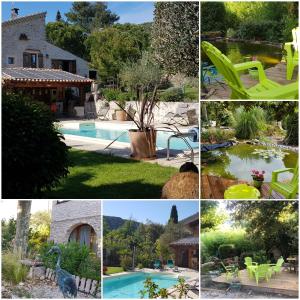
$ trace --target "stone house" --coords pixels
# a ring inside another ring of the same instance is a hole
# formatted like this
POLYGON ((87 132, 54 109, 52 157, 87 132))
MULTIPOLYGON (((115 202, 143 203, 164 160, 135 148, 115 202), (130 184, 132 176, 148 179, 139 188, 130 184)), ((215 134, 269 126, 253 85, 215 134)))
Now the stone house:
POLYGON ((90 247, 100 258, 101 252, 101 201, 53 201, 50 231, 50 240, 56 243, 67 243, 71 241, 75 241, 81 244, 90 247))
POLYGON ((184 219, 180 221, 180 222, 190 234, 190 236, 178 240, 170 243, 171 248, 173 248, 175 253, 175 265, 181 267, 189 268, 197 270, 199 269, 199 213, 197 213, 184 219))

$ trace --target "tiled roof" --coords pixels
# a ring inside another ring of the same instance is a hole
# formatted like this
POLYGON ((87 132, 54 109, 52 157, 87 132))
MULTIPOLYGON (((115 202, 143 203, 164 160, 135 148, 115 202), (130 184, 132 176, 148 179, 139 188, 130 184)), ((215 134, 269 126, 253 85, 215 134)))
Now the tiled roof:
POLYGON ((199 245, 199 237, 189 237, 185 238, 175 241, 169 244, 172 246, 190 246, 197 245, 195 246, 199 245))
POLYGON ((44 19, 47 13, 46 12, 42 12, 40 13, 36 13, 20 17, 17 17, 17 18, 2 22, 2 26, 14 24, 18 23, 22 23, 22 22, 34 19, 43 17, 44 19))
POLYGON ((185 224, 186 224, 199 220, 199 212, 196 213, 180 221, 180 223, 185 224))
POLYGON ((17 81, 22 82, 26 81, 37 82, 83 82, 81 83, 88 82, 93 82, 92 79, 87 78, 58 69, 54 69, 32 68, 2 68, 2 80, 7 81, 17 81))

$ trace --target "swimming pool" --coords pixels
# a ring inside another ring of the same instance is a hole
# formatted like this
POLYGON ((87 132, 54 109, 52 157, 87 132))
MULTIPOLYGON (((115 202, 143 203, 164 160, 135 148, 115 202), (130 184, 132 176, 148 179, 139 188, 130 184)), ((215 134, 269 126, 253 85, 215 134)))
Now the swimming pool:
MULTIPOLYGON (((123 130, 111 128, 97 128, 95 123, 84 123, 80 124, 78 128, 66 128, 64 127, 60 129, 63 134, 67 134, 85 137, 95 138, 110 141, 112 141, 118 138, 118 142, 130 143, 128 131, 125 127, 123 130), (125 133, 122 135, 120 134, 125 133)), ((170 135, 173 134, 172 132, 158 131, 157 136, 157 147, 162 149, 167 148, 167 140, 170 135)), ((187 148, 185 142, 180 139, 174 138, 176 139, 171 139, 170 148, 176 150, 186 150, 187 148)), ((187 139, 190 145, 195 149, 199 147, 199 143, 195 143, 188 139, 187 139)))
POLYGON ((117 276, 114 276, 110 278, 103 278, 103 298, 125 298, 134 299, 141 298, 139 291, 143 290, 144 286, 143 282, 149 277, 157 284, 158 284, 159 288, 170 288, 175 285, 178 281, 176 276, 170 274, 154 273, 136 272, 136 273, 117 276))

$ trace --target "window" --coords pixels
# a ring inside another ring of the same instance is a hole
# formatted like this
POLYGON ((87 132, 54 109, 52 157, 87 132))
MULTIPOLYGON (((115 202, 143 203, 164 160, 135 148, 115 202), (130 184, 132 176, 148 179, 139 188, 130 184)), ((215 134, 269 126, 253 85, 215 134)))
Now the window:
POLYGON ((86 224, 82 224, 74 228, 69 237, 69 242, 74 241, 80 243, 80 245, 86 245, 86 246, 91 248, 95 253, 96 251, 96 234, 94 230, 90 225, 86 224))
POLYGON ((28 52, 24 52, 23 55, 23 67, 31 68, 35 68, 40 67, 38 68, 43 68, 43 54, 32 53, 28 52))
POLYGON ((8 64, 14 64, 14 57, 8 57, 8 64))
POLYGON ((19 40, 28 40, 28 38, 26 34, 25 33, 21 33, 19 37, 19 40))

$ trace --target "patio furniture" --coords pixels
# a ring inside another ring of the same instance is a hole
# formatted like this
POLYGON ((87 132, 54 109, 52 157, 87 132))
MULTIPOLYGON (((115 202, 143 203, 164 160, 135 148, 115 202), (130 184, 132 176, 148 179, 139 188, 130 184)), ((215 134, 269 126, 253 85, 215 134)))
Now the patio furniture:
POLYGON ((283 265, 284 261, 283 257, 281 257, 277 260, 276 264, 269 264, 272 268, 272 274, 274 273, 276 274, 281 272, 281 269, 283 265))
POLYGON ((167 267, 170 268, 174 268, 174 263, 172 259, 171 259, 167 261, 167 267))
POLYGON ((231 265, 225 266, 225 265, 221 260, 221 264, 224 269, 226 273, 226 280, 228 280, 232 278, 236 273, 238 269, 236 265, 231 265))
POLYGON ((292 29, 293 41, 294 42, 289 42, 285 43, 284 48, 286 52, 287 73, 286 76, 288 80, 291 80, 293 75, 294 68, 298 65, 299 47, 299 38, 300 34, 299 27, 292 29))
POLYGON ((233 64, 224 54, 211 44, 209 42, 203 41, 201 44, 203 50, 216 67, 219 72, 223 75, 226 82, 232 91, 231 95, 231 99, 282 99, 297 99, 298 95, 298 81, 284 86, 268 79, 267 78, 262 65, 260 61, 251 61, 238 64, 233 64), (243 71, 247 71, 251 68, 258 68, 259 83, 249 88, 245 87, 241 80, 238 72, 243 71))
POLYGON ((104 101, 101 101, 99 107, 99 108, 97 112, 97 117, 101 120, 108 120, 107 115, 110 108, 109 103, 104 101))
POLYGON ((298 187, 298 175, 299 177, 298 170, 298 162, 296 168, 287 168, 276 170, 272 172, 272 180, 270 184, 270 188, 269 197, 270 198, 272 194, 272 190, 274 190, 281 194, 287 199, 297 199, 298 187), (289 182, 281 182, 278 180, 278 176, 280 173, 289 172, 289 171, 293 171, 293 176, 291 181, 289 182))
POLYGON ((161 267, 161 261, 159 260, 155 260, 153 265, 154 267, 154 269, 160 269, 161 267))
POLYGON ((224 193, 224 199, 259 199, 260 195, 260 194, 259 190, 252 186, 250 186, 246 184, 236 184, 238 185, 233 185, 226 189, 224 193))
POLYGON ((258 284, 260 279, 264 279, 268 282, 271 277, 272 273, 272 267, 271 267, 267 264, 260 264, 262 265, 258 265, 256 269, 255 267, 254 275, 256 282, 257 286, 258 284))
POLYGON ((168 112, 164 117, 165 121, 163 123, 168 125, 172 125, 177 124, 183 126, 193 125, 198 123, 198 117, 195 109, 178 108, 176 112, 175 113, 171 112, 168 112))
POLYGON ((299 273, 298 272, 298 255, 294 255, 289 257, 286 260, 288 261, 289 267, 289 271, 291 272, 293 268, 293 272, 299 273))
POLYGON ((255 273, 255 269, 256 269, 258 264, 257 262, 253 262, 251 257, 245 257, 244 260, 245 258, 244 264, 246 265, 249 277, 252 278, 254 273, 255 273))

